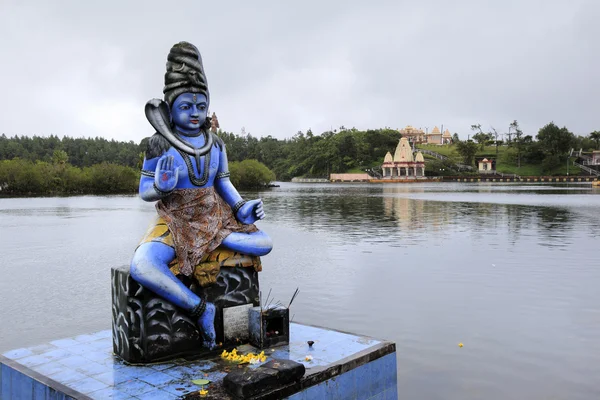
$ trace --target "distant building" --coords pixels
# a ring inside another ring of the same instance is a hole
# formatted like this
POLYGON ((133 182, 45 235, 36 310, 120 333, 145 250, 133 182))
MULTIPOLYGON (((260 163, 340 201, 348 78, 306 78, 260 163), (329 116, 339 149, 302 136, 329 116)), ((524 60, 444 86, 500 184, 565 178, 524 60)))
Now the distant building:
POLYGON ((210 131, 214 133, 216 133, 220 127, 216 113, 213 112, 212 116, 211 117, 211 126, 210 131))
POLYGON ((410 142, 414 144, 419 144, 427 142, 425 138, 425 133, 422 129, 418 129, 411 126, 412 125, 408 125, 403 129, 399 130, 402 136, 407 138, 410 142))
POLYGON ((449 130, 447 129, 442 133, 436 125, 431 132, 426 132, 419 128, 416 128, 408 124, 405 128, 399 130, 400 134, 408 139, 410 143, 414 145, 419 144, 450 144, 452 141, 452 136, 449 130))
POLYGON ((442 137, 442 144, 451 144, 452 142, 452 136, 449 130, 447 129, 446 129, 443 134, 442 137))
POLYGON ((495 161, 493 160, 488 160, 487 158, 483 158, 485 159, 478 160, 478 164, 479 168, 478 167, 478 172, 482 174, 493 173, 495 172, 495 161))
POLYGON ((424 173, 425 165, 423 155, 418 151, 413 158, 413 152, 407 137, 402 137, 399 142, 393 157, 390 152, 387 153, 382 164, 383 175, 383 179, 396 178, 402 179, 422 177, 426 174, 424 173))
POLYGON ((427 144, 442 144, 442 134, 437 126, 435 126, 431 133, 426 134, 427 144))
POLYGON ((367 182, 372 178, 366 173, 331 173, 329 180, 333 182, 367 182))

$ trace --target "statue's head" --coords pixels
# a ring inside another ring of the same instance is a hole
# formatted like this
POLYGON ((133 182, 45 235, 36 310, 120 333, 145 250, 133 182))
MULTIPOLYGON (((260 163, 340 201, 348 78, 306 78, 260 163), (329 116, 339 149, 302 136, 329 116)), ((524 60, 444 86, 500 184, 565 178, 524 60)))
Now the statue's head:
POLYGON ((184 133, 193 133, 198 132, 201 127, 203 127, 207 119, 208 107, 208 102, 206 96, 202 94, 190 93, 183 93, 175 99, 171 108, 171 114, 173 123, 178 129, 184 133))
POLYGON ((198 132, 200 128, 210 128, 210 121, 207 117, 209 102, 209 93, 201 56, 197 48, 188 42, 181 42, 174 45, 168 54, 166 66, 164 93, 164 100, 170 106, 172 120, 178 129, 186 133, 193 133, 198 132))

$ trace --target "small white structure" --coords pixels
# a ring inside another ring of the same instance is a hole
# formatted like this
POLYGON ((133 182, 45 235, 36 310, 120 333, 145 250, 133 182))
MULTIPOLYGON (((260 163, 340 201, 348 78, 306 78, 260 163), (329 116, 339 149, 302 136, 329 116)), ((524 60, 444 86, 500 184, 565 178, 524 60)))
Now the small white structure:
POLYGON ((495 169, 493 161, 486 158, 478 161, 479 168, 478 169, 481 174, 491 173, 495 173, 495 169))
POLYGON ((366 182, 370 181, 371 177, 366 173, 331 173, 329 180, 332 182, 366 182))

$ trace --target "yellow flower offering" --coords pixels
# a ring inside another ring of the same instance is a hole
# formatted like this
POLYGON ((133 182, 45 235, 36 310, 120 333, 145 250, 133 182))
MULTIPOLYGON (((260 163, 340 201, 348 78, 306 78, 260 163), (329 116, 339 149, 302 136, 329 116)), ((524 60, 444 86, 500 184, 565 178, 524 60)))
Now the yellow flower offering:
POLYGON ((459 343, 458 345, 461 349, 463 347, 463 343, 459 343))
POLYGON ((253 353, 249 353, 245 355, 239 354, 237 353, 237 349, 234 349, 230 352, 224 350, 221 354, 221 358, 222 358, 228 361, 236 362, 240 364, 250 363, 251 364, 255 364, 266 361, 267 357, 263 351, 257 355, 253 353))
POLYGON ((208 394, 208 391, 203 389, 199 391, 200 396, 204 397, 205 396, 208 394))

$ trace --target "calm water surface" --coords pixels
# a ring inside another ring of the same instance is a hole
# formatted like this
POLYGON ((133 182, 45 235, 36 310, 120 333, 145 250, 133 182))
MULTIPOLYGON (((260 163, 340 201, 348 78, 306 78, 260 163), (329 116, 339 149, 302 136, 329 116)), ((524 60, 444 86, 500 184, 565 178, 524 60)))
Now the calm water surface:
MULTIPOLYGON (((491 185, 483 184, 337 185, 282 184, 279 188, 257 194, 265 201, 267 219, 256 224, 274 238, 274 252, 263 258, 262 291, 272 288, 275 298, 287 301, 297 286, 301 292, 291 309, 295 320, 392 340, 397 343, 400 395, 405 399, 600 399, 600 191, 588 185, 491 185)), ((110 327, 110 267, 128 264, 134 249, 155 212, 153 206, 134 196, 0 199, 0 296, 0 352, 110 327)))

